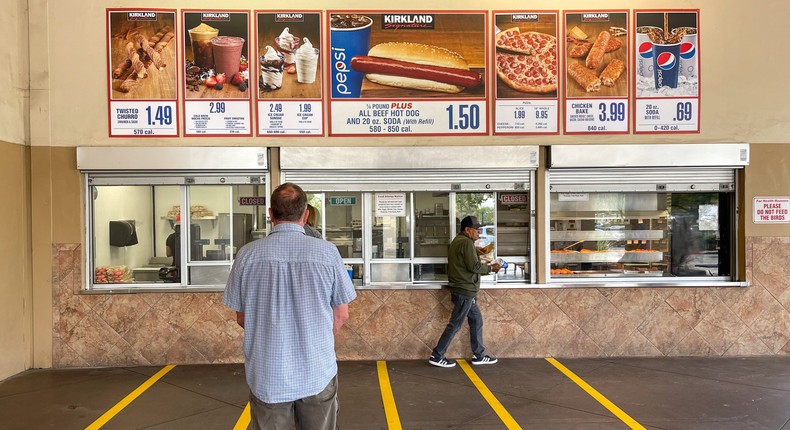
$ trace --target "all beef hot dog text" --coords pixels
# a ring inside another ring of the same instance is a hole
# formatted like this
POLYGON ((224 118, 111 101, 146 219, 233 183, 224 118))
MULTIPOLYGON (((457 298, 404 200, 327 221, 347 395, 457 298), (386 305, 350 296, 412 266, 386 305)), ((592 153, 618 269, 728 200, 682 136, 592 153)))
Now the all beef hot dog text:
POLYGON ((472 88, 481 85, 483 80, 480 74, 470 70, 467 62, 460 54, 445 48, 431 45, 403 42, 389 42, 376 45, 370 49, 367 56, 359 56, 353 57, 350 64, 352 69, 365 74, 368 80, 379 84, 397 87, 449 93, 457 93, 462 91, 466 88, 472 88))

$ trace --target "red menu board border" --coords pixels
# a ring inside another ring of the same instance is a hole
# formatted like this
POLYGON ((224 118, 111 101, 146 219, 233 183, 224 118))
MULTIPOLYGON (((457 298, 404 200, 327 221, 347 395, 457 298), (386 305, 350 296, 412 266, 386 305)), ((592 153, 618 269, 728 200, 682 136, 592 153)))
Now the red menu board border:
MULTIPOLYGON (((490 96, 490 76, 484 76, 484 81, 486 85, 484 98, 478 98, 460 97, 451 99, 455 101, 476 101, 485 100, 486 105, 485 114, 485 123, 487 128, 485 132, 460 134, 448 133, 411 133, 407 134, 399 133, 361 134, 332 134, 332 114, 331 103, 336 102, 340 103, 349 102, 358 102, 358 99, 343 100, 331 98, 331 55, 325 55, 324 61, 325 73, 325 86, 327 90, 325 107, 327 111, 328 137, 369 137, 373 136, 386 138, 395 137, 427 137, 434 136, 438 137, 449 136, 455 137, 470 136, 490 136, 491 121, 490 96)), ((396 14, 401 13, 430 14, 481 14, 484 18, 484 58, 486 74, 490 74, 490 55, 489 55, 491 15, 489 10, 446 10, 438 11, 405 9, 407 10, 334 9, 325 11, 325 31, 326 35, 323 48, 325 52, 329 53, 331 48, 330 30, 330 17, 334 14, 396 14)), ((407 101, 436 101, 436 98, 414 98, 407 101)), ((365 101, 375 102, 382 101, 389 101, 388 99, 366 98, 365 101)))
MULTIPOLYGON (((252 137, 254 133, 252 129, 253 123, 252 96, 247 99, 249 107, 250 133, 240 134, 188 134, 186 130, 187 119, 184 117, 184 137, 213 138, 219 137, 224 138, 252 137)), ((182 23, 185 23, 185 13, 192 13, 214 12, 229 13, 243 13, 247 15, 247 40, 249 41, 251 25, 250 26, 251 14, 251 10, 233 9, 181 9, 181 17, 182 23)), ((185 71, 186 59, 185 54, 182 54, 180 62, 181 85, 182 97, 182 104, 184 115, 186 115, 186 96, 185 71)), ((186 38, 183 33, 187 30, 185 29, 178 35, 181 39, 182 52, 186 53, 186 38)), ((241 101, 245 99, 229 99, 233 101, 241 101)), ((248 58, 250 53, 248 51, 248 58)))
MULTIPOLYGON (((105 70, 107 83, 106 87, 107 93, 107 129, 108 137, 113 138, 177 138, 181 136, 180 133, 181 128, 178 98, 179 74, 175 74, 176 82, 176 98, 163 101, 169 101, 174 102, 176 126, 175 127, 175 134, 169 135, 115 135, 111 133, 112 127, 112 113, 110 107, 112 101, 112 79, 110 71, 113 69, 110 40, 112 36, 110 33, 110 13, 116 12, 150 11, 160 13, 168 12, 173 14, 174 22, 174 33, 179 35, 179 23, 178 19, 179 15, 177 9, 156 8, 106 8, 105 13, 105 41, 107 69, 105 70)), ((179 55, 178 51, 179 43, 174 43, 176 66, 177 68, 179 55)), ((152 99, 133 99, 137 102, 160 102, 164 100, 152 99)))
MULTIPOLYGON (((565 43, 561 43, 561 39, 565 37, 564 33, 560 35, 559 17, 560 19, 560 10, 492 10, 491 25, 496 25, 496 18, 498 14, 532 13, 541 14, 555 14, 555 27, 557 31, 557 94, 556 98, 532 98, 528 100, 556 100, 557 104, 557 117, 556 132, 496 132, 496 111, 497 99, 494 92, 497 84, 497 75, 496 70, 492 70, 490 74, 491 75, 490 86, 492 93, 491 97, 493 101, 491 105, 492 110, 490 127, 493 136, 535 136, 556 135, 560 135, 560 119, 564 112, 561 103, 561 94, 564 89, 562 79, 560 80, 563 63, 561 60, 560 49, 565 43)), ((496 53, 495 39, 496 35, 492 34, 489 43, 491 46, 490 63, 495 69, 496 65, 495 57, 496 53)))
MULTIPOLYGON (((568 80, 567 71, 567 65, 564 65, 562 74, 565 85, 565 90, 562 97, 563 113, 563 135, 598 135, 602 136, 609 135, 624 135, 631 134, 631 127, 632 121, 627 121, 626 126, 627 130, 621 131, 591 132, 590 131, 576 132, 567 132, 567 113, 565 109, 568 100, 567 93, 568 80)), ((586 9, 582 10, 563 10, 562 29, 563 41, 567 34, 567 14, 592 13, 624 13, 626 17, 626 24, 624 28, 631 29, 631 9, 586 9)), ((628 75, 626 78, 631 79, 630 72, 633 66, 630 51, 634 48, 629 45, 626 55, 628 75)), ((599 99, 624 100, 630 104, 633 98, 629 93, 624 97, 599 97, 599 99)), ((567 46, 563 44, 563 58, 567 50, 567 46)), ((628 109, 629 114, 633 109, 628 109)), ((575 97, 570 100, 575 100, 575 97)), ((630 90, 630 83, 628 87, 630 90)))
MULTIPOLYGON (((636 131, 636 79, 632 79, 632 91, 634 95, 634 103, 632 103, 632 120, 633 134, 644 134, 648 135, 653 134, 659 135, 664 134, 701 134, 702 106, 702 77, 701 56, 702 52, 699 48, 701 36, 699 29, 701 21, 700 16, 700 9, 633 9, 633 15, 632 24, 629 29, 631 32, 630 38, 632 39, 633 52, 630 56, 636 61, 637 50, 636 41, 636 29, 637 25, 636 21, 637 13, 696 13, 697 31, 697 62, 698 92, 696 97, 691 96, 686 98, 696 98, 698 102, 698 113, 697 126, 696 130, 690 131, 636 131)), ((639 100, 645 100, 658 99, 662 100, 668 98, 644 97, 639 100)), ((631 70, 633 74, 636 66, 631 70)))
MULTIPOLYGON (((255 37, 254 61, 255 69, 254 75, 256 92, 255 91, 254 103, 256 107, 255 124, 255 133, 256 137, 292 137, 317 138, 326 136, 326 115, 322 113, 321 120, 322 134, 268 134, 259 132, 260 128, 259 122, 260 114, 257 110, 259 103, 264 99, 259 99, 260 91, 258 88, 260 71, 258 37, 259 32, 257 15, 260 13, 310 13, 319 15, 319 31, 321 35, 322 41, 328 37, 324 29, 324 18, 322 10, 260 9, 253 10, 254 31, 255 37)), ((319 101, 323 109, 328 107, 327 100, 325 82, 321 76, 321 96, 318 98, 306 98, 298 100, 311 101, 319 101)), ((266 101, 293 101, 296 99, 276 98, 266 99, 266 101)), ((323 50, 323 56, 327 57, 327 51, 323 50)), ((253 75, 251 72, 250 79, 252 84, 253 75)), ((328 72, 325 68, 322 73, 326 74, 328 72)), ((248 59, 249 65, 254 63, 248 59)))

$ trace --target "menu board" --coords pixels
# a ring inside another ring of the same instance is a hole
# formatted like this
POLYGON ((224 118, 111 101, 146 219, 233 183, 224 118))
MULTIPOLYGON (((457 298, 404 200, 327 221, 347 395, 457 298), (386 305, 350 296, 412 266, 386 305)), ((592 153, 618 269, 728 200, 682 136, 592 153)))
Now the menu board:
POLYGON ((251 136, 251 97, 249 84, 249 11, 204 11, 183 11, 183 33, 184 59, 183 76, 184 88, 185 136, 251 136))
POLYGON ((628 11, 570 11, 565 13, 565 86, 565 122, 564 129, 566 134, 606 134, 629 133, 629 116, 628 54, 629 50, 627 34, 628 22, 628 11))
POLYGON ((329 134, 335 136, 387 135, 392 136, 415 135, 488 135, 487 82, 487 12, 476 11, 452 13, 401 11, 328 11, 327 16, 329 31, 329 48, 326 62, 329 73, 329 134))
POLYGON ((496 73, 494 110, 495 134, 557 134, 559 130, 559 118, 558 83, 559 79, 557 31, 558 27, 558 12, 542 12, 520 11, 518 12, 494 12, 494 69, 496 73))
POLYGON ((173 39, 176 31, 175 10, 143 9, 107 9, 107 37, 108 117, 110 137, 126 136, 149 137, 178 136, 178 123, 176 69, 177 45, 173 39))
POLYGON ((635 91, 634 125, 635 133, 678 133, 699 132, 700 89, 699 34, 699 10, 649 11, 635 11, 634 27, 635 65, 634 75, 635 91))
POLYGON ((304 11, 278 11, 268 12, 256 11, 256 57, 258 58, 256 70, 258 76, 256 88, 258 135, 307 135, 322 136, 324 132, 323 123, 322 84, 320 49, 322 42, 321 13, 304 11))

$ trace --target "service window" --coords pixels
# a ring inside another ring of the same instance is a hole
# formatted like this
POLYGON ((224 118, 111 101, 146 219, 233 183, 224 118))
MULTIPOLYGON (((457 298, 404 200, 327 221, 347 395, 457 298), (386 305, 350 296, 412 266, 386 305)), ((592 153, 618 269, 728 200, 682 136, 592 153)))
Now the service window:
POLYGON ((588 192, 580 193, 552 192, 550 206, 550 274, 552 279, 561 281, 570 278, 645 278, 660 277, 693 278, 697 277, 729 280, 733 273, 734 192, 588 192))
POLYGON ((325 193, 308 193, 308 203, 316 209, 316 219, 314 227, 322 233, 323 238, 333 243, 337 248, 355 285, 361 285, 364 277, 363 242, 363 214, 362 210, 363 194, 358 192, 329 192, 325 193))
POLYGON ((491 263, 496 258, 500 258, 508 263, 508 268, 502 268, 498 273, 482 277, 484 280, 502 282, 514 281, 523 282, 530 279, 529 259, 531 234, 530 229, 531 214, 529 193, 523 192, 494 192, 490 193, 456 193, 457 221, 456 226, 460 230, 460 220, 467 215, 477 216, 481 223, 479 238, 475 246, 483 250, 480 257, 482 262, 491 263))
POLYGON ((233 176, 187 178, 171 176, 158 177, 95 176, 87 175, 86 195, 90 196, 86 210, 89 275, 86 280, 87 289, 119 289, 180 287, 223 288, 235 255, 241 247, 266 234, 266 185, 263 177, 233 176))
POLYGON ((413 193, 415 213, 414 282, 447 282, 447 256, 449 244, 454 234, 450 217, 451 203, 449 192, 438 192, 422 191, 413 193))
POLYGON ((411 247, 412 193, 400 192, 381 192, 374 193, 371 208, 372 225, 371 234, 371 282, 411 282, 411 247))

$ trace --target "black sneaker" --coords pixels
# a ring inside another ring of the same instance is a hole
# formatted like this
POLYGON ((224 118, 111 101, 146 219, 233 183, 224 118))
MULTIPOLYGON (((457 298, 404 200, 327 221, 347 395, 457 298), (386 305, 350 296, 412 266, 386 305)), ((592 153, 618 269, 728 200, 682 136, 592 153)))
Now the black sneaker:
POLYGON ((450 360, 444 357, 436 357, 435 355, 431 355, 429 359, 429 364, 433 365, 438 367, 449 368, 456 366, 456 362, 454 360, 450 360))
POLYGON ((494 364, 498 362, 498 359, 495 357, 487 355, 484 355, 481 357, 474 356, 471 361, 472 365, 477 365, 494 364))

